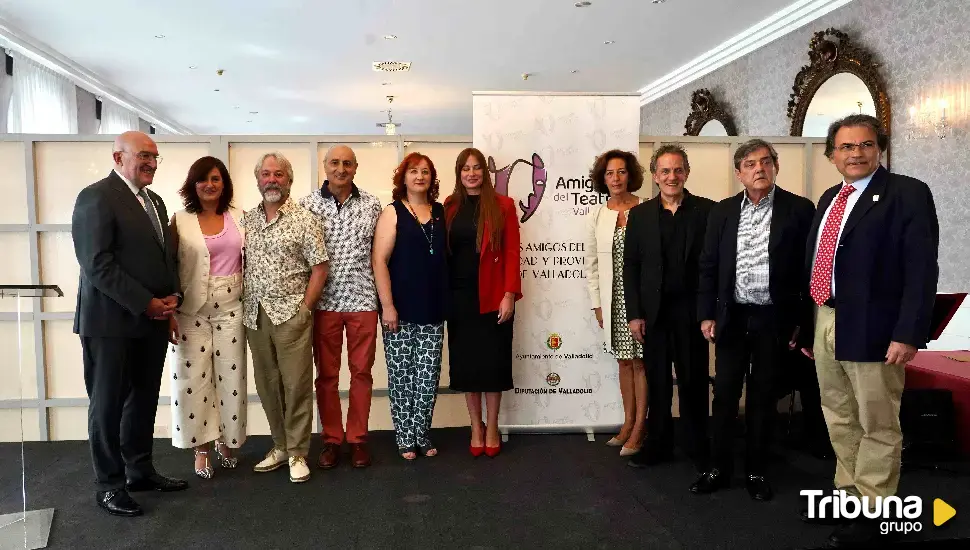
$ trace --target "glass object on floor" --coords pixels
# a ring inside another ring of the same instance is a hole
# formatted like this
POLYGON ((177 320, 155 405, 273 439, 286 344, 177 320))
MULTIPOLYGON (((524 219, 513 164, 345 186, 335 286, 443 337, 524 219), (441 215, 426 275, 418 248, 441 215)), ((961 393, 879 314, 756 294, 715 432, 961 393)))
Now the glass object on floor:
MULTIPOLYGON (((4 327, 3 331, 15 336, 15 343, 11 344, 9 336, 0 345, 0 365, 4 374, 0 392, 0 463, 5 466, 0 472, 0 549, 22 549, 31 550, 47 546, 54 510, 50 508, 42 510, 28 510, 28 496, 26 479, 25 430, 40 421, 40 408, 24 399, 23 379, 25 370, 35 369, 36 365, 25 364, 25 352, 33 343, 33 339, 24 334, 24 328, 30 322, 26 320, 25 309, 38 315, 40 300, 34 301, 35 308, 29 308, 31 299, 45 297, 63 297, 63 292, 55 285, 0 285, 0 299, 8 304, 4 309, 9 317, 9 305, 14 302, 15 317, 0 320, 4 327)), ((38 395, 38 400, 45 397, 38 395)))

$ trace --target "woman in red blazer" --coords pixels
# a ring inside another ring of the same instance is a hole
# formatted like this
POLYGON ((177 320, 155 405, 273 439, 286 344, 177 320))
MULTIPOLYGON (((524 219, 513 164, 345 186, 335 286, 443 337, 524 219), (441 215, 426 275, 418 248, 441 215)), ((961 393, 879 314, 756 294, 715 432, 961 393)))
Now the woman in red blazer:
POLYGON ((486 166, 485 156, 477 149, 467 148, 458 155, 455 168, 456 180, 455 190, 444 202, 448 236, 450 301, 447 321, 451 390, 465 392, 471 427, 470 453, 477 457, 484 453, 491 457, 498 455, 500 450, 498 419, 502 393, 513 388, 512 371, 512 344, 515 301, 521 298, 519 225, 513 200, 496 193, 486 166), (482 423, 482 393, 486 401, 487 423, 482 423))

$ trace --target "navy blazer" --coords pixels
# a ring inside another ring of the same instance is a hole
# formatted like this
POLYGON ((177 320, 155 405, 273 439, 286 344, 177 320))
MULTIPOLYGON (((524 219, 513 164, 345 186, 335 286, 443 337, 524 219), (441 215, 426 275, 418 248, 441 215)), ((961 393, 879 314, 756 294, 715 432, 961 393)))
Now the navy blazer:
POLYGON ((72 235, 76 257, 80 267, 79 283, 74 326, 74 333, 88 337, 137 338, 168 329, 168 320, 155 321, 143 315, 152 298, 164 298, 180 291, 175 248, 164 203, 158 195, 146 189, 155 206, 164 235, 164 243, 160 242, 145 209, 121 177, 112 171, 108 177, 83 189, 77 198, 72 217, 72 235))
MULTIPOLYGON (((810 310, 803 284, 802 264, 807 236, 815 213, 815 206, 810 200, 787 191, 776 185, 773 200, 768 248, 769 274, 769 293, 775 309, 776 329, 781 338, 790 339, 795 327, 800 325, 806 317, 805 312, 810 310)), ((737 267, 737 241, 744 191, 721 201, 712 208, 707 227, 704 248, 699 261, 698 320, 716 320, 715 338, 724 332, 730 321, 730 306, 734 304, 737 267)))
MULTIPOLYGON (((848 216, 837 247, 834 265, 836 323, 835 330, 835 359, 841 361, 884 362, 890 342, 895 341, 923 349, 929 338, 930 323, 938 282, 939 225, 932 193, 924 182, 910 177, 892 173, 880 166, 848 216)), ((809 234, 805 255, 806 289, 811 279, 816 241, 827 209, 841 188, 841 183, 828 189, 821 197, 809 234)), ((803 330, 801 344, 805 347, 812 348, 814 330, 803 330)))

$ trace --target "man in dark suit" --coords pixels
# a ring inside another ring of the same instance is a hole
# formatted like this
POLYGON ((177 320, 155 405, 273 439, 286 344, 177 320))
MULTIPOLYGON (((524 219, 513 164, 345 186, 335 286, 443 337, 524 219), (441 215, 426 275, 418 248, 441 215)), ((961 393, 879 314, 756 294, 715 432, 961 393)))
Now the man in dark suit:
POLYGON ((173 491, 187 488, 186 482, 158 475, 152 463, 153 428, 168 339, 175 339, 179 330, 172 314, 181 301, 173 241, 164 220, 169 219, 162 199, 146 187, 152 183, 159 158, 156 144, 142 132, 126 132, 116 139, 113 149, 114 170, 104 179, 83 189, 77 197, 72 219, 72 234, 80 275, 74 330, 81 338, 85 383, 89 399, 89 437, 98 490, 96 496, 98 505, 112 515, 137 516, 143 511, 127 492, 146 490, 173 491))
POLYGON ((746 486, 751 498, 764 501, 772 498, 772 489, 765 477, 768 431, 777 401, 779 375, 804 315, 806 301, 801 264, 808 232, 814 213, 813 202, 778 187, 775 183, 779 168, 778 155, 773 146, 764 140, 752 139, 740 145, 734 155, 735 174, 745 190, 713 206, 707 227, 704 248, 699 261, 699 284, 697 312, 703 337, 715 344, 715 377, 713 411, 713 468, 700 476, 690 489, 695 494, 710 493, 728 485, 733 471, 733 444, 740 397, 747 379, 745 411, 746 433, 746 486))
MULTIPOLYGON (((854 497, 868 497, 870 509, 875 507, 875 497, 888 497, 897 493, 902 442, 899 414, 906 365, 927 342, 938 279, 939 226, 932 193, 924 182, 887 171, 879 161, 889 139, 876 117, 854 114, 833 123, 828 132, 825 154, 844 177, 843 182, 827 190, 822 196, 809 235, 805 259, 810 295, 816 306, 814 330, 805 330, 801 340, 804 353, 814 356, 821 393, 823 411, 837 459, 834 486, 854 497)), ((836 547, 871 543, 879 534, 879 523, 863 518, 838 527, 828 541, 836 547)), ((803 519, 818 523, 817 510, 814 519, 803 513, 803 519)))
POLYGON ((678 145, 669 144, 660 147, 653 153, 649 168, 660 194, 630 210, 625 241, 623 277, 627 316, 633 337, 644 345, 644 358, 648 381, 648 400, 647 439, 641 450, 631 458, 630 466, 645 467, 669 460, 672 454, 674 439, 671 408, 673 392, 672 363, 677 379, 680 417, 688 439, 686 450, 700 473, 706 471, 708 458, 707 429, 709 414, 709 346, 700 333, 696 312, 698 263, 712 200, 689 193, 684 188, 690 169, 686 151, 678 145))

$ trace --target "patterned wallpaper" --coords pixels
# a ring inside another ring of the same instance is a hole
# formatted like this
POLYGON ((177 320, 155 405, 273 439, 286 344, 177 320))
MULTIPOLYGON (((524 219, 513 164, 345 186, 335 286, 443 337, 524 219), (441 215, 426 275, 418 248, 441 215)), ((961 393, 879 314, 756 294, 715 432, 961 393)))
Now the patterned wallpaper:
POLYGON ((966 39, 970 22, 970 2, 963 0, 857 0, 642 108, 641 119, 643 135, 683 135, 693 89, 708 88, 733 113, 740 135, 787 136, 790 126, 786 108, 796 72, 809 62, 808 45, 813 33, 833 26, 849 34, 854 41, 872 51, 883 65, 882 69, 893 111, 892 170, 922 179, 933 189, 941 227, 940 266, 940 292, 970 291, 970 147, 970 40, 966 39), (954 129, 946 140, 932 139, 906 142, 902 125, 908 120, 909 107, 925 97, 937 97, 945 93, 951 106, 947 113, 954 129))

